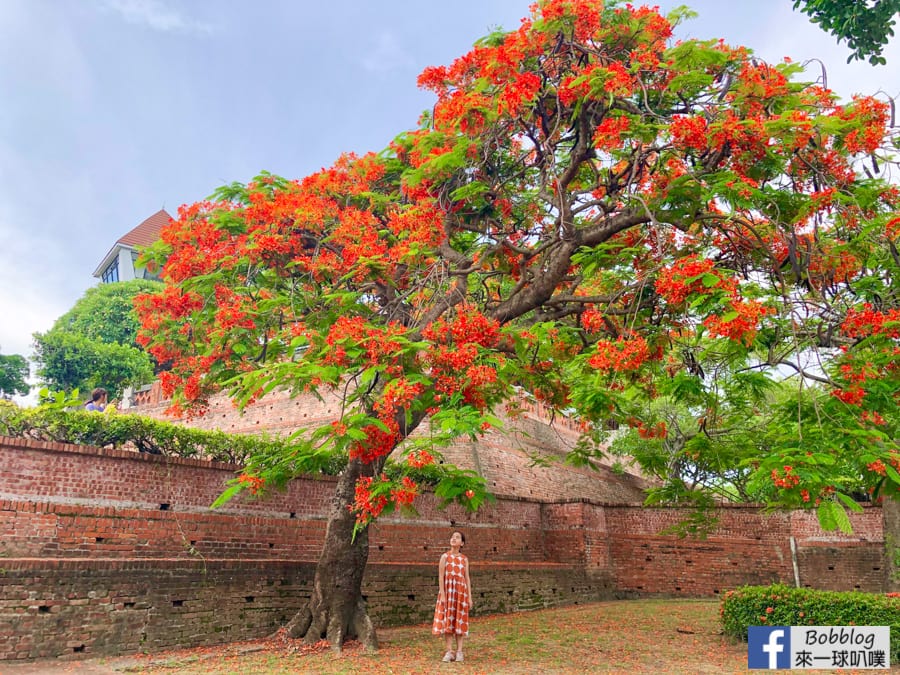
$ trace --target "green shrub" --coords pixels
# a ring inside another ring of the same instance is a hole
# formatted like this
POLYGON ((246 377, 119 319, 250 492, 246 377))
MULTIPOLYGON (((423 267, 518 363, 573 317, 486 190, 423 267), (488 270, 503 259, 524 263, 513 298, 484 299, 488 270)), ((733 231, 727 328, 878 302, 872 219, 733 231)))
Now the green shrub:
POLYGON ((746 642, 749 626, 764 626, 768 625, 789 626, 815 625, 820 626, 881 626, 886 625, 891 627, 891 661, 896 664, 900 659, 900 597, 858 592, 837 592, 793 587, 777 584, 769 586, 746 586, 726 592, 721 601, 720 613, 725 634, 746 642))
MULTIPOLYGON (((0 400, 0 435, 74 444, 132 449, 142 452, 169 456, 202 458, 243 465, 250 455, 290 453, 292 445, 289 441, 259 436, 231 435, 217 430, 211 431, 190 428, 133 414, 104 414, 79 410, 65 410, 54 404, 31 408, 21 408, 10 402, 0 400)), ((317 468, 324 473, 338 473, 345 463, 346 457, 334 457, 317 468)))

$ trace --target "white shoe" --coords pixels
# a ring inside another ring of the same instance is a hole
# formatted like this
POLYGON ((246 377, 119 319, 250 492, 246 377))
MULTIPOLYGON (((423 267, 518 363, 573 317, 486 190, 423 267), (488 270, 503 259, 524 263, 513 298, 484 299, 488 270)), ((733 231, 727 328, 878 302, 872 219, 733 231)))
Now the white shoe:
POLYGON ((461 651, 457 651, 455 657, 456 662, 460 662, 464 661, 463 652, 461 651))
POLYGON ((450 662, 454 661, 454 652, 452 651, 447 651, 444 656, 442 660, 442 662, 450 662))

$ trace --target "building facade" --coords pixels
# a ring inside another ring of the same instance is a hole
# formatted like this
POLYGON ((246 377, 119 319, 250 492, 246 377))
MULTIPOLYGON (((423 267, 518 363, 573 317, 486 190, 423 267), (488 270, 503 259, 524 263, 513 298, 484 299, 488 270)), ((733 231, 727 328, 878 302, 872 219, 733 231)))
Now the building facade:
POLYGON ((151 273, 137 263, 140 249, 156 242, 159 238, 162 227, 170 221, 171 217, 165 210, 161 209, 146 219, 119 239, 104 257, 93 273, 94 277, 100 279, 101 283, 110 283, 135 279, 158 279, 157 274, 151 273))

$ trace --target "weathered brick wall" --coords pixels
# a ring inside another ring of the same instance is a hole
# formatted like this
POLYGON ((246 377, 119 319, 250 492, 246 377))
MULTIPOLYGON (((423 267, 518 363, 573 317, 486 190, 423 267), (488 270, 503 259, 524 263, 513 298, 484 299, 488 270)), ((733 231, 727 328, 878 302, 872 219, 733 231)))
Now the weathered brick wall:
MULTIPOLYGON (((287 490, 263 501, 236 500, 216 512, 207 508, 237 468, 226 464, 0 437, 0 568, 0 659, 83 656, 216 643, 268 634, 292 615, 309 595, 309 586, 324 537, 327 509, 335 482, 329 477, 293 481, 287 490)), ((541 529, 544 505, 534 500, 501 497, 474 515, 455 505, 441 511, 427 494, 417 501, 420 518, 385 517, 370 529, 370 560, 363 586, 376 625, 430 620, 436 595, 437 562, 454 527, 465 527, 476 603, 480 612, 510 611, 610 597, 611 583, 608 574, 587 574, 579 556, 557 562, 546 561, 546 543, 541 529)))
MULTIPOLYGON (((598 470, 563 465, 562 461, 578 440, 581 430, 576 422, 560 416, 554 416, 540 403, 523 399, 515 402, 517 410, 514 416, 497 413, 504 424, 503 429, 491 429, 476 441, 461 439, 441 450, 444 460, 461 468, 474 470, 484 477, 490 490, 496 494, 520 496, 544 501, 572 498, 583 498, 607 502, 641 502, 647 483, 637 469, 629 464, 626 472, 612 470, 609 464, 601 463, 598 470), (544 462, 535 464, 535 456, 544 462)), ((196 418, 177 420, 182 424, 205 429, 217 429, 232 433, 256 433, 285 434, 305 427, 313 428, 337 419, 341 408, 338 398, 323 391, 323 401, 309 395, 292 396, 287 390, 275 390, 241 412, 224 395, 212 396, 207 414, 196 418)), ((156 384, 143 394, 133 412, 150 417, 172 421, 164 413, 169 404, 163 400, 156 384)), ((413 436, 422 436, 428 433, 427 425, 422 425, 413 436)))
MULTIPOLYGON (((0 661, 45 658, 75 659, 104 654, 118 654, 217 644, 267 635, 281 627, 309 598, 315 566, 311 562, 269 561, 262 564, 239 560, 105 559, 7 559, 0 577, 0 661)), ((471 569, 476 613, 492 613, 538 608, 611 597, 609 580, 598 582, 567 565, 472 562, 471 569)), ((372 619, 381 626, 431 621, 436 597, 436 564, 369 564, 363 583, 372 619)))
MULTIPOLYGON (((208 508, 236 467, 224 464, 0 437, 0 638, 0 660, 56 656, 68 658, 215 643, 266 635, 292 615, 308 596, 313 571, 322 543, 333 478, 300 479, 265 501, 235 500, 217 512, 208 508)), ((797 542, 801 584, 819 587, 882 590, 886 583, 881 508, 855 515, 853 536, 821 532, 810 513, 763 515, 753 508, 721 508, 718 524, 706 540, 688 540, 659 534, 685 513, 576 498, 542 501, 526 497, 503 495, 474 515, 454 506, 442 511, 428 495, 417 500, 419 518, 385 517, 370 529, 370 561, 363 588, 377 626, 430 620, 435 598, 437 561, 454 527, 465 529, 477 612, 510 611, 625 595, 658 594, 707 597, 739 584, 793 580, 789 538, 797 542)))
POLYGON ((763 513, 757 508, 746 506, 723 507, 716 511, 717 523, 705 539, 684 539, 659 534, 677 523, 686 514, 678 509, 637 509, 630 507, 608 506, 603 508, 607 525, 608 540, 616 588, 625 591, 694 597, 715 594, 742 584, 795 583, 790 538, 795 540, 799 579, 802 586, 835 590, 883 591, 888 585, 883 535, 883 511, 878 507, 850 515, 854 533, 849 535, 838 532, 822 532, 814 514, 809 512, 763 513))
POLYGON ((265 565, 250 565, 236 560, 108 559, 13 559, 3 561, 4 574, 0 578, 0 659, 70 658, 215 644, 269 634, 308 598, 314 571, 314 564, 267 560, 265 565))

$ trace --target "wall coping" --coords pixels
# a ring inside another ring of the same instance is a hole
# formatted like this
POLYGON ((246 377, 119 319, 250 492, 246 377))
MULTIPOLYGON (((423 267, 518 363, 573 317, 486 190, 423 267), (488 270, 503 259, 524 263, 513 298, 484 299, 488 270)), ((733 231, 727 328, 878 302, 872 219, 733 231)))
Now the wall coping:
POLYGON ((130 450, 69 443, 54 441, 44 441, 21 437, 13 437, 0 434, 0 446, 19 447, 33 450, 88 455, 163 464, 174 464, 186 466, 221 469, 234 471, 241 470, 241 465, 213 460, 146 453, 130 450))

